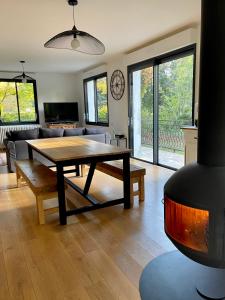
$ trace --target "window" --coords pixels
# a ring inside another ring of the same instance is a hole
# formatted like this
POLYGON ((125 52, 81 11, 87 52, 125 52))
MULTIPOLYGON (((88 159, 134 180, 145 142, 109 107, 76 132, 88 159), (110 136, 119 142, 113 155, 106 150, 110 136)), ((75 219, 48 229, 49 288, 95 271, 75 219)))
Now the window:
POLYGON ((106 73, 90 78, 84 80, 84 96, 85 100, 86 118, 86 123, 95 125, 108 126, 109 121, 108 118, 108 106, 107 83, 107 75, 106 73))
POLYGON ((36 90, 36 81, 28 81, 27 83, 23 83, 20 81, 11 80, 7 79, 0 79, 0 124, 4 125, 5 124, 38 123, 37 95, 36 90))
POLYGON ((174 169, 178 169, 184 165, 184 155, 185 151, 183 134, 181 127, 186 126, 190 126, 194 124, 195 59, 195 45, 191 45, 184 48, 133 65, 128 67, 129 89, 129 114, 130 122, 129 128, 130 146, 133 150, 133 155, 135 158, 174 169))

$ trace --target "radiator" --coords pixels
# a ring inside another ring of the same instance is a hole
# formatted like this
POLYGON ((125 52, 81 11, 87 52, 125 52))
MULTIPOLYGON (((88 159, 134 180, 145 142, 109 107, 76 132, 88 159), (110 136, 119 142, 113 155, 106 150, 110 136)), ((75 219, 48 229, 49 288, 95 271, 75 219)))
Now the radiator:
POLYGON ((29 129, 39 128, 42 126, 38 124, 27 124, 25 125, 18 125, 0 126, 0 148, 4 148, 3 140, 6 138, 6 133, 10 131, 24 130, 29 129))

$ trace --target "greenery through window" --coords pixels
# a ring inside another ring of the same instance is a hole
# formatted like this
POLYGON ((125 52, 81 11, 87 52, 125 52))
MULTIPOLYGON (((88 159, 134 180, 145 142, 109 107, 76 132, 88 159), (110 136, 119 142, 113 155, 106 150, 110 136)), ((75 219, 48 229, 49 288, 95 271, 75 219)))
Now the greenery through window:
MULTIPOLYGON (((172 124, 187 125, 192 125, 192 112, 193 90, 193 64, 194 56, 193 54, 179 58, 171 60, 167 62, 159 64, 158 75, 158 100, 159 118, 161 122, 166 121, 172 124)), ((154 90, 153 77, 153 67, 149 67, 139 71, 141 75, 141 87, 142 109, 141 111, 142 115, 142 119, 148 120, 150 115, 153 120, 153 105, 154 95, 153 88, 154 90)))
POLYGON ((87 79, 84 80, 85 101, 86 115, 86 123, 88 124, 101 125, 105 126, 108 125, 108 107, 107 84, 107 75, 106 73, 87 79))
POLYGON ((8 124, 31 123, 38 122, 37 104, 36 87, 35 81, 23 83, 20 81, 1 79, 0 82, 0 124, 8 124))

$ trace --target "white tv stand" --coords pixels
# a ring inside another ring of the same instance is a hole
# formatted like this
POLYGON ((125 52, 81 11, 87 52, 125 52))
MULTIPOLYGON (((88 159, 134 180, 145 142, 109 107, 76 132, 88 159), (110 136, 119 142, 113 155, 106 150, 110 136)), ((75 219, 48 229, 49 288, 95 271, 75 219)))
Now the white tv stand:
POLYGON ((78 127, 78 123, 46 123, 46 127, 49 128, 61 128, 65 129, 76 128, 78 127))

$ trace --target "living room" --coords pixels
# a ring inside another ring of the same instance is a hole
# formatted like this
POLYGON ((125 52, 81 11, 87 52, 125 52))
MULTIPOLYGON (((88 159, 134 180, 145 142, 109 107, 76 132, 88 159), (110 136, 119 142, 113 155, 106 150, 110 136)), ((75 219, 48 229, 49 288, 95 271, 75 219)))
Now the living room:
POLYGON ((140 299, 144 300, 185 299, 224 299, 225 293, 223 287, 225 261, 221 244, 224 217, 212 206, 211 189, 218 185, 218 198, 224 195, 219 169, 211 166, 222 166, 223 142, 219 139, 225 126, 220 116, 224 110, 219 100, 215 109, 209 99, 212 94, 211 83, 222 91, 223 85, 219 79, 210 77, 205 66, 213 55, 217 57, 218 64, 209 66, 211 73, 219 72, 223 78, 223 59, 221 54, 224 49, 222 24, 225 5, 219 0, 214 8, 209 0, 111 1, 96 0, 34 1, 23 0, 19 2, 3 0, 1 4, 0 93, 0 253, 1 272, 0 299, 140 299), (219 133, 214 135, 208 122, 211 110, 214 127, 219 133), (203 194, 209 209, 195 195, 203 194), (207 23, 220 33, 212 36, 207 23), (211 230, 218 239, 209 239, 211 230), (203 269, 197 269, 194 261, 200 263, 203 269), (197 193, 188 192, 187 184, 197 193), (216 51, 211 45, 215 37, 216 51))

